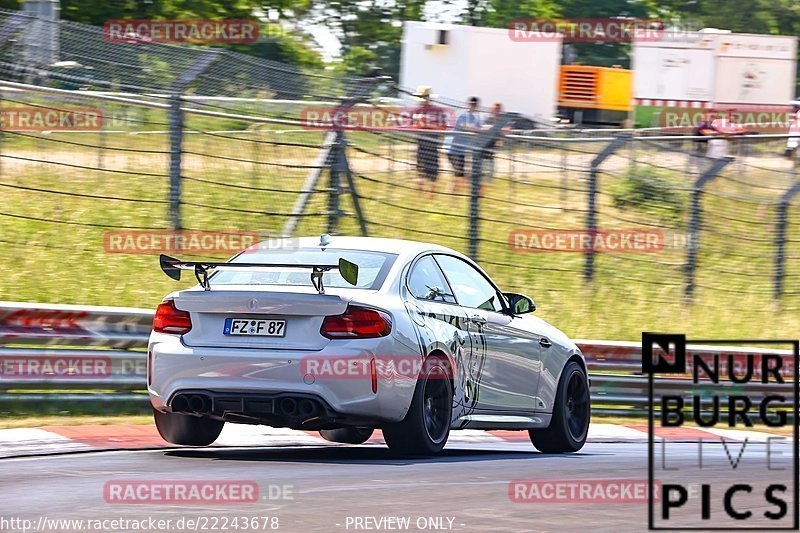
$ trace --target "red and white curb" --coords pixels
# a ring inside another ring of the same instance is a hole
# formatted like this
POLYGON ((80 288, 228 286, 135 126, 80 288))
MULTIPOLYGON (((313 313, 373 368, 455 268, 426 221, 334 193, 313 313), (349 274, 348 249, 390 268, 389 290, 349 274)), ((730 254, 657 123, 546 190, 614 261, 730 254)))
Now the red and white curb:
MULTIPOLYGON (((51 426, 0 430, 0 458, 34 455, 124 449, 128 450, 173 447, 161 438, 153 425, 85 425, 81 426, 51 426)), ((213 447, 280 447, 303 446, 337 446, 320 437, 317 432, 234 424, 227 424, 213 447)), ((526 431, 494 431, 460 430, 450 433, 448 447, 474 447, 503 450, 534 451, 526 431)), ((700 440, 717 440, 721 437, 728 441, 766 442, 773 434, 756 431, 679 427, 656 429, 656 437, 675 442, 696 442, 700 440)), ((647 425, 624 425, 593 423, 590 427, 588 441, 598 443, 647 443, 647 425)), ((377 430, 365 445, 384 445, 381 432, 377 430)))

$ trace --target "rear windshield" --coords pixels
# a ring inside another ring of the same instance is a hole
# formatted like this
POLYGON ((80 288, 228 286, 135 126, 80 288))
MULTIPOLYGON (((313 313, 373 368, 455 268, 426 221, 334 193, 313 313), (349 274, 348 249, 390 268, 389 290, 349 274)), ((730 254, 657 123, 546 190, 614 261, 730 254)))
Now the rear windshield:
MULTIPOLYGON (((329 249, 324 250, 312 249, 247 251, 233 258, 230 263, 297 264, 337 264, 340 257, 358 265, 358 281, 355 287, 342 278, 338 270, 333 269, 323 274, 323 286, 331 288, 379 289, 397 256, 393 254, 368 251, 329 249)), ((214 285, 269 285, 312 286, 309 269, 294 269, 282 267, 260 269, 220 270, 211 277, 214 285)))

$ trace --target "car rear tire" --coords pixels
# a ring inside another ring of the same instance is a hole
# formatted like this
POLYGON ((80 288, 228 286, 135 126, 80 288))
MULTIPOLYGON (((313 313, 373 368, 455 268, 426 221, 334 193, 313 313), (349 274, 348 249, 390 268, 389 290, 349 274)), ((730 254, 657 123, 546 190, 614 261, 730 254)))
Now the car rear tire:
POLYGON ((154 409, 154 417, 157 430, 164 440, 173 444, 192 446, 206 446, 211 444, 219 437, 225 422, 217 420, 176 413, 161 412, 154 409))
POLYGON ((367 427, 346 427, 344 428, 340 428, 328 430, 320 430, 320 435, 326 440, 333 442, 351 444, 361 444, 367 441, 373 433, 373 428, 367 427))
POLYGON ((453 391, 448 363, 445 359, 434 357, 426 360, 417 382, 409 411, 401 422, 382 427, 385 442, 393 453, 406 456, 430 456, 439 453, 445 445, 449 436, 452 414, 453 391))
POLYGON ((569 453, 576 452, 582 448, 586 441, 591 414, 590 405, 589 383, 585 372, 579 363, 570 360, 565 367, 558 385, 550 426, 545 429, 535 429, 529 430, 530 438, 535 448, 544 453, 569 453))

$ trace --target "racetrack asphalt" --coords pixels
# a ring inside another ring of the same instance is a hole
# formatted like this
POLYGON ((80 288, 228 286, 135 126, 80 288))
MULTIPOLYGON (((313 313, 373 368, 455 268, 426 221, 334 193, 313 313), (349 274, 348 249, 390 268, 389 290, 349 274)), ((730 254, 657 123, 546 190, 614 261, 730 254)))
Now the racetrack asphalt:
MULTIPOLYGON (((595 501, 512 501, 509 485, 514 480, 625 480, 643 485, 647 480, 648 444, 640 442, 620 443, 589 442, 579 453, 567 455, 542 454, 517 443, 449 444, 442 455, 431 459, 395 458, 383 445, 339 446, 294 445, 278 447, 180 448, 141 450, 95 451, 0 459, 1 521, 12 517, 31 520, 32 529, 50 525, 47 531, 84 531, 87 523, 58 530, 53 520, 129 520, 128 524, 107 522, 105 530, 124 531, 152 531, 136 521, 172 519, 170 531, 286 531, 295 532, 432 530, 473 531, 646 531, 648 506, 644 498, 627 504, 610 497, 595 501), (109 484, 190 482, 256 483, 259 497, 253 504, 203 500, 203 504, 159 501, 120 501, 109 495, 109 484), (243 528, 243 517, 270 517, 265 521, 258 518, 255 528, 243 528), (195 527, 187 527, 187 519, 196 519, 195 527)), ((692 468, 698 460, 698 443, 667 442, 664 449, 656 446, 656 468, 679 468, 680 474, 695 483, 711 483, 713 499, 710 525, 721 524, 725 518, 718 491, 744 478, 756 484, 790 476, 792 472, 766 469, 766 443, 730 444, 727 450, 719 441, 703 446, 703 469, 692 468), (736 469, 730 464, 743 451, 736 469)), ((773 507, 760 496, 752 501, 737 496, 736 503, 759 514, 773 507)), ((791 447, 781 442, 773 451, 773 467, 780 468, 779 450, 790 458, 791 447)), ((6 526, 2 531, 23 531, 6 526)))

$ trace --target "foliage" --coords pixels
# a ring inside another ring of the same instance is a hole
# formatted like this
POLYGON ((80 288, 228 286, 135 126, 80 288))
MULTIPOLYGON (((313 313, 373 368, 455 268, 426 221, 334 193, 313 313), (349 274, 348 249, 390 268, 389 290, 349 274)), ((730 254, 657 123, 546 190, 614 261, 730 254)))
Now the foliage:
POLYGON ((679 220, 685 210, 685 204, 680 192, 676 190, 673 172, 649 167, 630 166, 622 180, 612 185, 611 192, 614 207, 618 209, 634 208, 639 210, 651 212, 663 218, 679 220))
POLYGON ((270 24, 261 26, 261 34, 266 38, 255 43, 242 44, 230 46, 235 51, 301 67, 320 69, 324 67, 321 56, 312 47, 307 36, 297 31, 289 30, 278 24, 270 24))
MULTIPOLYGON (((503 28, 514 18, 581 18, 636 17, 674 20, 683 26, 724 28, 737 32, 800 35, 800 2, 794 0, 645 0, 438 0, 429 2, 425 0, 272 0, 265 2, 258 0, 123 0, 112 2, 97 0, 62 0, 62 18, 98 25, 110 19, 129 18, 175 19, 180 18, 252 18, 255 14, 276 11, 291 29, 302 23, 324 26, 341 41, 341 63, 336 70, 361 74, 378 66, 386 74, 397 78, 399 70, 402 21, 425 20, 427 6, 432 19, 454 13, 458 23, 503 28)), ((322 59, 299 31, 292 31, 274 39, 236 48, 250 54, 303 66, 317 67, 322 59)), ((628 56, 630 45, 623 43, 575 43, 572 47, 576 62, 587 64, 629 66, 628 56)), ((16 7, 16 0, 0 0, 1 6, 16 7)))
POLYGON ((158 0, 154 1, 126 0, 111 2, 92 0, 61 0, 61 15, 63 19, 101 26, 108 20, 121 19, 155 19, 159 20, 198 19, 253 19, 256 12, 264 12, 270 8, 275 9, 287 24, 270 23, 261 25, 262 40, 251 44, 216 44, 215 46, 230 48, 251 55, 295 65, 316 68, 322 68, 321 56, 311 45, 305 35, 292 29, 291 19, 304 14, 308 7, 308 1, 295 1, 273 2, 271 6, 266 6, 255 0, 218 1, 214 0, 158 0))

